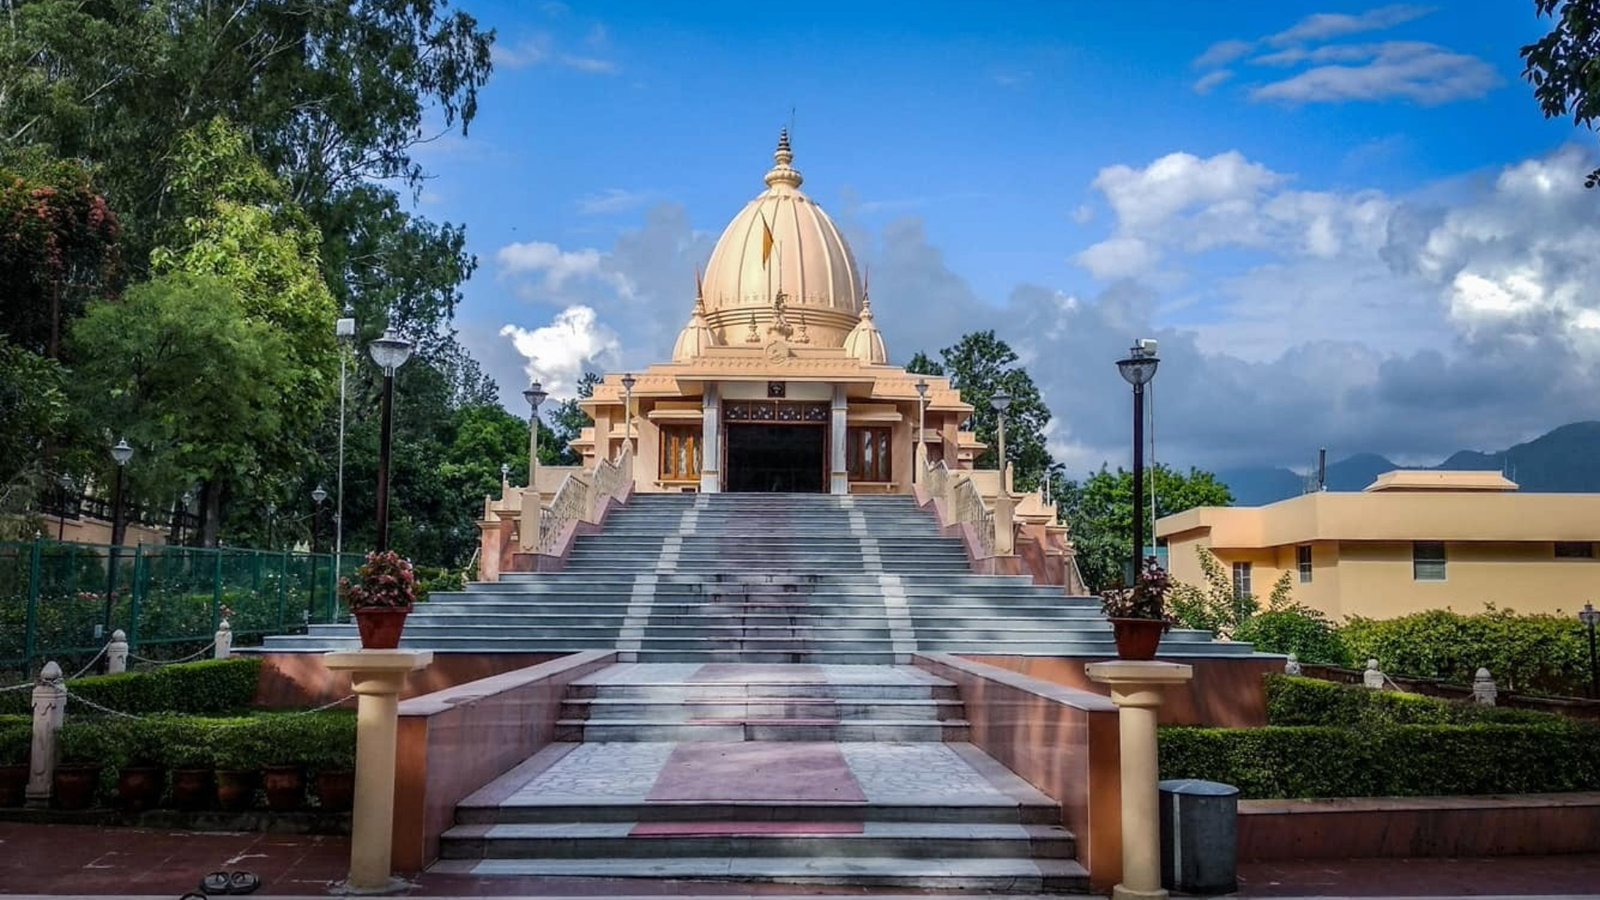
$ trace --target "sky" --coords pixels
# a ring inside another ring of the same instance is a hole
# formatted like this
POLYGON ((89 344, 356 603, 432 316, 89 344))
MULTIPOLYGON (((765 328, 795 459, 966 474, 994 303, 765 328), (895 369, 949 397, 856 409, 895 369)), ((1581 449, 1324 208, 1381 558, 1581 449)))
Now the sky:
POLYGON ((1018 351, 1052 411, 1049 446, 1071 475, 1129 462, 1130 394, 1113 365, 1135 338, 1158 338, 1162 363, 1153 386, 1158 459, 1182 466, 1309 465, 1321 445, 1335 458, 1363 451, 1431 465, 1457 449, 1500 449, 1570 421, 1600 417, 1600 193, 1584 190, 1583 175, 1600 163, 1595 135, 1540 115, 1517 52, 1549 29, 1528 0, 1458 0, 1430 5, 1322 2, 612 3, 456 1, 497 33, 494 71, 468 135, 451 134, 422 146, 417 157, 432 176, 415 202, 422 216, 464 225, 478 264, 456 318, 462 340, 512 401, 534 372, 557 397, 570 396, 583 370, 614 371, 666 360, 693 304, 693 279, 727 222, 761 189, 779 128, 790 124, 805 191, 837 221, 871 278, 874 311, 895 363, 990 327, 1018 351))

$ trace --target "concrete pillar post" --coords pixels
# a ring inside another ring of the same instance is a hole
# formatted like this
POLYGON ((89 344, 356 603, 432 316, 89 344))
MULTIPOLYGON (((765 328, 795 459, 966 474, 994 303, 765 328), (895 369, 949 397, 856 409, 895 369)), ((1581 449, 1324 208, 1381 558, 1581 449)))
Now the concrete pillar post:
POLYGON ((703 408, 700 481, 699 490, 703 493, 720 493, 720 429, 721 407, 720 393, 716 383, 706 383, 703 390, 703 408))
POLYGON ((406 889, 407 883, 391 875, 396 758, 398 697, 408 674, 431 664, 431 651, 364 650, 326 653, 323 659, 328 670, 348 673, 358 698, 356 775, 352 821, 350 872, 344 888, 347 893, 371 894, 394 893, 406 889))
POLYGON ((833 388, 831 412, 830 445, 830 493, 837 495, 849 494, 849 486, 846 453, 848 420, 848 401, 845 384, 836 384, 833 388))
POLYGON ((1015 502, 1006 490, 995 496, 994 521, 995 533, 994 550, 996 556, 1007 557, 1014 555, 1015 532, 1014 519, 1015 502))
POLYGON ((67 696, 63 673, 58 663, 51 661, 46 663, 32 692, 32 737, 30 749, 29 778, 25 790, 26 805, 41 807, 48 806, 52 791, 53 775, 58 753, 57 736, 63 722, 67 696))
POLYGON ((534 552, 538 547, 540 540, 542 501, 541 495, 535 487, 529 487, 522 490, 521 508, 519 514, 519 547, 522 552, 534 552))
POLYGON ((125 631, 117 628, 112 634, 111 639, 107 647, 107 674, 126 673, 129 654, 130 650, 125 631))
POLYGON ((228 659, 231 654, 231 648, 233 637, 230 623, 225 619, 220 622, 217 632, 214 637, 213 659, 228 659))
POLYGON ((1187 683, 1193 676, 1192 666, 1165 662, 1122 660, 1087 664, 1086 673, 1091 680, 1109 685, 1113 702, 1119 709, 1123 868, 1121 882, 1114 887, 1111 900, 1166 900, 1168 893, 1161 887, 1157 735, 1157 714, 1166 686, 1187 683))

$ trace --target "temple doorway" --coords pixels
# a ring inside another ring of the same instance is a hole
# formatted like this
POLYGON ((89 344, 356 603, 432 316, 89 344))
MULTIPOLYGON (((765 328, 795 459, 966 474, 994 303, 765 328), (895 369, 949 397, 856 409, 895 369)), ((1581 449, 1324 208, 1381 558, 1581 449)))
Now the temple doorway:
POLYGON ((728 424, 727 429, 727 492, 765 492, 820 493, 826 491, 826 426, 805 424, 728 424))

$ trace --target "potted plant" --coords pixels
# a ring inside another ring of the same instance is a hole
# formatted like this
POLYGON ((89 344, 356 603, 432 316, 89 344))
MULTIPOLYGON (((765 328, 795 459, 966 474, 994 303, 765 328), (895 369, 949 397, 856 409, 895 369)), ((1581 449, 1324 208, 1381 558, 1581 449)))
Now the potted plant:
POLYGON ((136 722, 132 723, 117 723, 108 728, 108 735, 117 753, 118 764, 117 794, 122 806, 130 812, 141 812, 157 805, 165 788, 165 774, 160 762, 161 732, 153 727, 144 727, 147 723, 136 722))
POLYGON ((212 741, 216 771, 217 799, 219 808, 225 811, 243 811, 252 807, 260 776, 260 754, 251 724, 239 723, 219 728, 212 741))
POLYGON ((1173 620, 1166 608, 1166 596, 1170 588, 1170 578, 1153 556, 1145 559, 1132 587, 1118 586, 1102 592, 1102 611, 1111 621, 1119 658, 1133 660, 1154 660, 1162 635, 1171 627, 1173 620))
POLYGON ((351 583, 349 579, 340 579, 340 594, 356 619, 363 647, 367 649, 397 649, 405 619, 416 601, 417 581, 410 561, 391 550, 369 553, 357 574, 358 583, 351 583))
POLYGON ((25 722, 0 726, 0 807, 21 807, 25 801, 25 790, 29 775, 29 760, 32 737, 31 723, 25 722))
POLYGON ((196 741, 180 739, 166 745, 163 754, 165 763, 171 772, 172 805, 180 810, 191 811, 205 810, 211 806, 215 795, 215 777, 216 755, 213 749, 196 741))
POLYGON ((65 723, 58 732, 60 758, 54 770, 52 785, 52 796, 58 808, 70 810, 86 809, 93 805, 98 793, 100 775, 109 756, 104 723, 95 722, 65 723))
POLYGON ((315 774, 315 783, 319 806, 324 812, 337 813, 348 812, 353 806, 354 774, 356 755, 356 733, 354 717, 344 713, 321 713, 311 717, 316 720, 313 745, 308 748, 306 764, 315 774))

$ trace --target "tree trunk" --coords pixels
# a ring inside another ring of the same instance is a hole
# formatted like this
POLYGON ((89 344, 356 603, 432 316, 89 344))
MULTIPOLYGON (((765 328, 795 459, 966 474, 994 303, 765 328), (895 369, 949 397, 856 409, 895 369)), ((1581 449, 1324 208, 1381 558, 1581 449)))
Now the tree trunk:
POLYGON ((201 489, 200 521, 199 528, 200 534, 199 547, 216 548, 220 529, 222 486, 211 480, 205 480, 201 489))

